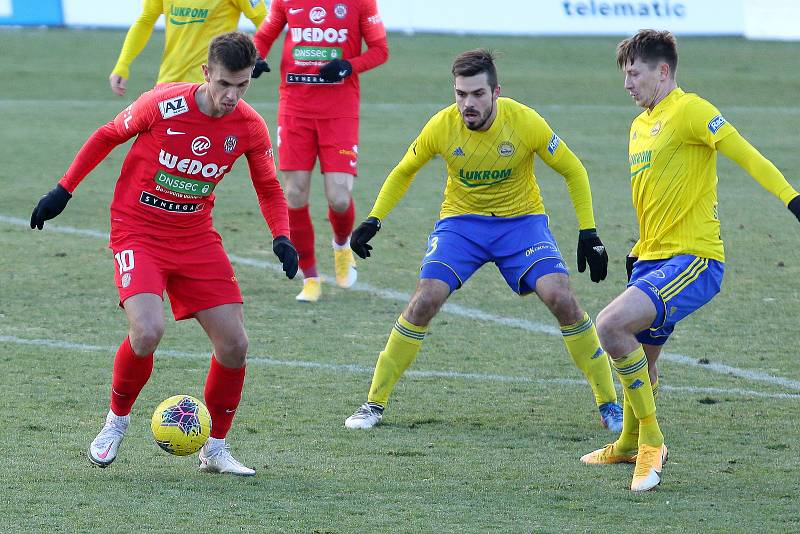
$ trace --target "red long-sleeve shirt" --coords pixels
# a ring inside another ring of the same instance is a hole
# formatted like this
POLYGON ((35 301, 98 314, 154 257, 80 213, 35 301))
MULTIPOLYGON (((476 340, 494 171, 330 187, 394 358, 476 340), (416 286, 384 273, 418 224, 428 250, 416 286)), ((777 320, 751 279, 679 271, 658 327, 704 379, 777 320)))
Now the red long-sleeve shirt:
POLYGON ((243 155, 247 158, 251 177, 262 213, 274 237, 289 234, 287 207, 281 187, 276 175, 269 134, 263 118, 241 99, 234 111, 221 117, 211 117, 201 112, 195 100, 195 94, 200 85, 188 83, 174 83, 160 86, 143 94, 112 121, 96 130, 80 150, 66 173, 59 183, 70 192, 118 145, 137 136, 123 163, 110 208, 112 235, 116 232, 132 232, 151 237, 187 237, 212 229, 211 213, 215 200, 214 188, 231 169, 236 159, 243 155))
POLYGON ((281 62, 281 76, 279 104, 279 114, 309 118, 357 118, 359 113, 360 92, 358 74, 384 63, 389 56, 385 29, 378 13, 375 0, 272 0, 268 17, 259 28, 254 39, 260 54, 266 58, 274 41, 287 24, 289 28, 286 35, 281 62), (320 68, 333 59, 346 59, 351 63, 354 73, 341 81, 331 83, 321 80, 318 75, 320 68), (362 53, 362 40, 367 44, 367 50, 362 53))

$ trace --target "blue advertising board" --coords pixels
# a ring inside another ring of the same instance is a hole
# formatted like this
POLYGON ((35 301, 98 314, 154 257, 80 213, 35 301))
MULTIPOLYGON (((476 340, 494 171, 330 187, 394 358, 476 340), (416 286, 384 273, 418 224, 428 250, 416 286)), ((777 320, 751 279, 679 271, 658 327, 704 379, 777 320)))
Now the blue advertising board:
POLYGON ((63 25, 63 13, 61 0, 0 0, 0 25, 37 26, 58 26, 63 25))

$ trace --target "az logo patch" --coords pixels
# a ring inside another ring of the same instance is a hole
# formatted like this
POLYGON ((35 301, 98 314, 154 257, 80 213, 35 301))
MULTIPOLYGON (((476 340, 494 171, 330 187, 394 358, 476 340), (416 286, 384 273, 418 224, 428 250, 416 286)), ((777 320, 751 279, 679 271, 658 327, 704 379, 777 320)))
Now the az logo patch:
POLYGON ((167 119, 187 112, 190 110, 184 96, 180 96, 158 102, 159 109, 163 119, 167 119))

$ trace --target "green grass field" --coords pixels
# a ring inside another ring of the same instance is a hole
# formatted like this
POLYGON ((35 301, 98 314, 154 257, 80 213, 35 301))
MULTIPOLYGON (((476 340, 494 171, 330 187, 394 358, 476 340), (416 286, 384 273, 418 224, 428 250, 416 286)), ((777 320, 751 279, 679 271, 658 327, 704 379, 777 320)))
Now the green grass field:
MULTIPOLYGON (((639 496, 628 491, 631 467, 587 468, 577 461, 582 454, 613 439, 599 425, 591 395, 554 332, 555 322, 537 298, 517 298, 489 265, 456 294, 433 324, 417 362, 396 388, 382 426, 370 432, 348 432, 341 423, 365 398, 374 361, 415 283, 417 268, 437 213, 445 180, 441 160, 427 165, 376 238, 374 257, 359 264, 360 284, 351 292, 325 286, 324 299, 312 307, 294 303, 301 284, 281 276, 243 161, 219 186, 215 222, 235 263, 243 292, 251 353, 243 401, 229 438, 236 456, 259 471, 249 480, 196 473, 196 458, 169 457, 153 444, 148 426, 151 411, 161 399, 180 392, 201 396, 211 347, 196 322, 168 323, 151 379, 134 409, 131 427, 116 463, 105 471, 90 466, 84 453, 106 413, 113 353, 127 331, 113 282, 113 260, 106 244, 108 205, 126 147, 118 148, 79 188, 66 211, 39 233, 26 227, 33 205, 61 175, 86 137, 154 82, 163 36, 158 33, 134 65, 128 100, 113 96, 106 81, 125 33, 116 31, 0 30, 0 163, 0 403, 2 407, 0 531, 203 532, 800 532, 800 432, 796 418, 800 404, 800 374, 795 343, 800 304, 800 225, 782 205, 728 160, 720 162, 720 217, 729 260, 722 294, 678 327, 660 366, 663 382, 658 412, 671 454, 659 490, 639 496)), ((503 93, 535 107, 582 159, 590 174, 599 229, 612 258, 608 280, 598 286, 576 272, 572 282, 580 301, 593 316, 625 286, 624 257, 636 236, 627 169, 627 131, 636 112, 614 63, 615 39, 540 39, 464 36, 390 35, 391 61, 362 77, 361 170, 355 193, 359 220, 365 216, 384 178, 430 115, 452 101, 450 62, 459 51, 483 45, 496 49, 503 93)), ((681 87, 705 96, 798 187, 800 109, 796 100, 800 44, 749 42, 737 39, 682 39, 679 75, 681 87)), ((549 169, 536 167, 553 230, 573 268, 577 225, 562 179, 549 169)), ((333 272, 321 179, 315 179, 311 210, 317 227, 320 270, 333 272)), ((255 81, 246 97, 274 128, 278 77, 275 71, 255 81)))

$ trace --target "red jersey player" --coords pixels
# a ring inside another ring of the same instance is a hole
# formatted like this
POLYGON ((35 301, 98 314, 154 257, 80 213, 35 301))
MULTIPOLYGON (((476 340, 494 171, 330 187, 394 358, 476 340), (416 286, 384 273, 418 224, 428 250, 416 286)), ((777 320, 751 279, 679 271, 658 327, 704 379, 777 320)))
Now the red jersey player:
POLYGON ((242 33, 226 33, 211 40, 207 65, 202 65, 206 82, 201 85, 189 83, 166 84, 147 92, 89 138, 58 185, 40 200, 31 217, 31 227, 42 229, 45 221, 59 215, 82 179, 118 145, 137 136, 122 166, 111 205, 111 245, 116 261, 115 280, 130 329, 114 360, 110 407, 104 427, 91 444, 87 453, 92 463, 106 468, 115 458, 129 422, 130 410, 153 369, 153 354, 164 332, 163 293, 166 289, 176 321, 194 317, 206 332, 214 348, 204 390, 205 401, 213 419, 211 436, 200 452, 200 470, 248 476, 256 473, 233 458, 224 442, 242 395, 248 341, 243 323, 242 298, 234 272, 211 220, 215 187, 242 154, 246 157, 263 216, 274 236, 273 249, 289 279, 297 274, 298 256, 289 238, 287 207, 275 172, 268 130, 263 120, 243 99, 258 54, 251 39, 242 33))
POLYGON ((325 181, 325 191, 329 206, 328 215, 333 231, 333 243, 337 286, 348 288, 356 282, 355 261, 349 245, 355 214, 352 195, 353 179, 357 172, 358 155, 359 87, 358 74, 384 63, 389 58, 385 30, 378 13, 375 0, 272 0, 268 19, 261 26, 255 36, 256 47, 265 59, 273 43, 284 27, 288 24, 282 58, 277 137, 280 168, 284 178, 292 239, 299 251, 299 264, 304 276, 303 290, 296 297, 298 301, 313 302, 319 299, 321 291, 314 250, 314 231, 308 207, 311 173, 318 156, 325 181), (368 48, 362 54, 362 39, 368 48))

